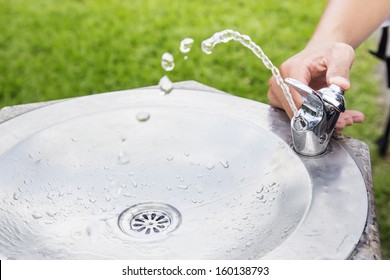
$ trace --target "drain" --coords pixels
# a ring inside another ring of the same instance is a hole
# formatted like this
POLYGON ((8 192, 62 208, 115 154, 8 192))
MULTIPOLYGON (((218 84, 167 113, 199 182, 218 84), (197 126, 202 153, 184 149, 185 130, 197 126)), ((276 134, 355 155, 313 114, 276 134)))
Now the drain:
POLYGON ((119 228, 127 235, 139 238, 155 238, 165 236, 176 229, 179 225, 181 221, 181 216, 179 211, 171 205, 160 203, 142 203, 131 206, 121 213, 118 219, 119 228))

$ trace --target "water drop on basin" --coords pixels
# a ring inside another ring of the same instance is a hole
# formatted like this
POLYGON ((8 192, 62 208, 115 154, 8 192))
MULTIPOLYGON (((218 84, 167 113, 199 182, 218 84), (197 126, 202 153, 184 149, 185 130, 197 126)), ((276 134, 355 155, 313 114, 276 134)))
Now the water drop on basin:
POLYGON ((224 160, 221 160, 220 163, 224 168, 229 168, 229 164, 228 161, 224 160))
POLYGON ((34 219, 39 219, 43 217, 41 214, 37 213, 33 213, 32 216, 34 219))
POLYGON ((46 212, 47 216, 54 218, 57 214, 57 212, 53 211, 48 211, 46 212))
POLYGON ((263 192, 264 188, 264 186, 261 186, 261 188, 255 192, 259 194, 263 192))
POLYGON ((13 194, 13 198, 14 200, 18 200, 20 197, 20 193, 16 192, 13 194))
POLYGON ((183 53, 188 53, 191 49, 192 46, 194 42, 195 41, 191 38, 186 38, 182 40, 180 44, 180 51, 183 53))
POLYGON ((130 158, 127 152, 125 151, 121 151, 118 155, 118 162, 123 165, 128 164, 130 162, 130 158))
POLYGON ((211 163, 207 165, 207 169, 210 170, 214 169, 215 165, 211 163))
POLYGON ((164 53, 162 56, 161 64, 163 69, 166 71, 170 71, 174 69, 175 63, 174 65, 174 60, 173 56, 169 53, 164 53))
POLYGON ((167 156, 166 160, 168 161, 172 161, 174 158, 174 156, 172 155, 168 155, 170 156, 167 156))
POLYGON ((144 122, 149 120, 150 118, 150 114, 149 112, 141 111, 142 112, 138 112, 136 115, 136 119, 141 122, 144 122))

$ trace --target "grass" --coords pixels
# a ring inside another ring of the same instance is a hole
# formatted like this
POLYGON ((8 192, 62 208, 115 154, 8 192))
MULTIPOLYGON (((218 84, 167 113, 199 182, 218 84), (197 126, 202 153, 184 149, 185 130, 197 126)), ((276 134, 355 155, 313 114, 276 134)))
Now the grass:
MULTIPOLYGON (((259 44, 274 63, 278 65, 301 49, 310 37, 326 2, 325 0, 317 1, 301 0, 298 5, 295 1, 255 1, 233 0, 228 2, 220 0, 210 1, 134 0, 130 1, 118 0, 109 1, 99 0, 68 0, 60 2, 47 0, 0 0, 0 103, 0 107, 33 102, 65 98, 157 84, 164 72, 160 64, 161 55, 168 51, 175 56, 176 68, 168 75, 173 81, 194 80, 227 92, 267 103, 266 95, 270 73, 249 51, 236 43, 218 46, 213 54, 208 56, 202 53, 199 47, 201 41, 211 36, 214 32, 229 28, 248 35, 259 44), (179 51, 179 42, 186 37, 194 38, 195 44, 187 61, 179 51)), ((367 117, 365 124, 346 129, 345 133, 368 143, 371 151, 378 214, 384 258, 390 259, 390 211, 389 161, 378 157, 375 142, 383 127, 384 114, 388 109, 378 102, 378 96, 382 93, 375 72, 378 62, 367 54, 367 48, 375 46, 372 41, 360 47, 351 77, 352 88, 346 96, 349 107, 364 111, 367 117)))

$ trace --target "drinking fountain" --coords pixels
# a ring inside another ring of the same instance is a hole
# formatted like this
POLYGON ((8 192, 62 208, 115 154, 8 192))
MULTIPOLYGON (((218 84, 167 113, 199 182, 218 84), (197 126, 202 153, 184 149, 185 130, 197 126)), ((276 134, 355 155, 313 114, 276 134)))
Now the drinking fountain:
POLYGON ((193 81, 187 81, 174 84, 174 91, 164 96, 156 86, 4 108, 0 112, 0 259, 376 259, 381 258, 375 209, 369 152, 366 144, 358 140, 342 136, 330 138, 326 149, 311 157, 294 151, 289 119, 285 113, 268 105, 228 94, 193 81))

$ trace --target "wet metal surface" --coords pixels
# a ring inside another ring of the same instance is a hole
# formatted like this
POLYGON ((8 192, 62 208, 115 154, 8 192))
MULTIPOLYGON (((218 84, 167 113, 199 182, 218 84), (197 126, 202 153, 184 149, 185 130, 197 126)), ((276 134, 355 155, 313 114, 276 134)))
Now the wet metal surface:
POLYGON ((260 258, 283 259, 348 258, 361 236, 367 215, 367 196, 361 174, 353 160, 339 144, 331 141, 329 149, 324 155, 313 158, 300 157, 292 150, 289 123, 283 114, 261 103, 205 90, 176 89, 166 96, 161 95, 158 89, 137 89, 73 99, 43 107, 4 122, 0 126, 0 254, 2 258, 19 259, 253 259, 260 258))

